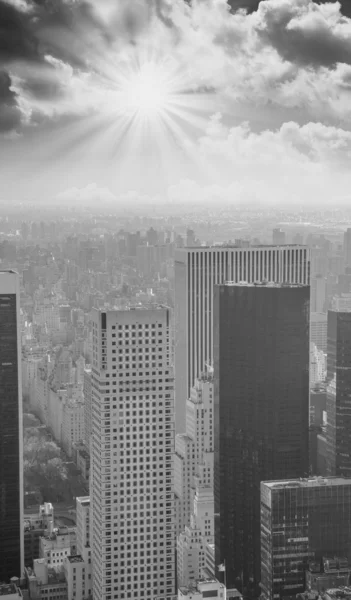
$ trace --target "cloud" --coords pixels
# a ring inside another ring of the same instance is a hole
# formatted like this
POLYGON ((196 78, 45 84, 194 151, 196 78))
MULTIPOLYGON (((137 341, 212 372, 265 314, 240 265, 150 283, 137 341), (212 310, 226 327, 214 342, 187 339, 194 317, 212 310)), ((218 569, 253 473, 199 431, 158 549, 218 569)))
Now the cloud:
POLYGON ((56 200, 60 203, 87 205, 92 205, 96 206, 99 204, 114 203, 116 202, 116 198, 108 188, 104 187, 98 187, 97 183, 92 183, 82 188, 73 187, 60 193, 56 196, 56 200))
POLYGON ((0 70, 0 132, 4 133, 8 133, 18 128, 23 123, 24 115, 19 104, 18 103, 16 93, 13 91, 11 78, 7 72, 0 70))
POLYGON ((333 66, 339 63, 351 63, 351 21, 341 15, 341 7, 339 2, 323 4, 317 4, 311 0, 271 0, 260 3, 257 13, 257 20, 255 28, 264 43, 270 45, 275 48, 283 59, 302 65, 322 66, 333 66))
MULTIPOLYGON (((302 111, 306 121, 312 118, 347 122, 351 116, 350 87, 351 48, 351 20, 343 15, 349 4, 295 0, 232 0, 229 4, 224 0, 137 0, 58 0, 0 0, 0 68, 11 77, 13 98, 34 124, 62 115, 94 113, 107 105, 101 98, 113 96, 118 77, 126 64, 134 65, 145 55, 155 59, 171 56, 184 82, 184 90, 214 90, 219 110, 224 110, 223 105, 235 115, 235 103, 241 102, 254 108, 269 105, 302 111)), ((20 120, 11 122, 17 127, 24 121, 20 120)))
POLYGON ((294 122, 285 123, 275 131, 266 130, 259 133, 253 132, 247 123, 236 127, 229 127, 224 124, 220 115, 215 115, 209 122, 205 133, 189 151, 196 154, 198 163, 206 177, 202 180, 184 180, 170 190, 170 199, 174 201, 186 200, 203 201, 253 202, 265 204, 295 203, 302 204, 324 203, 346 197, 351 185, 349 166, 351 159, 351 132, 335 127, 329 127, 319 123, 311 123, 301 126, 294 122))

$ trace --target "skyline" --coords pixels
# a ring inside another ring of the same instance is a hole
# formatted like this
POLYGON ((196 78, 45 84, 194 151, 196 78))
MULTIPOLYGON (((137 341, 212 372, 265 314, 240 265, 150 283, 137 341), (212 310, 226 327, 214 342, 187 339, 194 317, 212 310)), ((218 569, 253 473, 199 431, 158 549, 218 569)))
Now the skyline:
POLYGON ((139 203, 192 201, 257 202, 264 204, 321 203, 346 204, 350 179, 347 168, 351 150, 350 111, 351 19, 346 3, 316 3, 311 0, 263 0, 255 11, 257 2, 232 2, 232 12, 224 0, 198 0, 188 4, 182 0, 120 1, 117 8, 110 0, 95 2, 72 1, 0 0, 0 165, 0 201, 94 202, 139 203))

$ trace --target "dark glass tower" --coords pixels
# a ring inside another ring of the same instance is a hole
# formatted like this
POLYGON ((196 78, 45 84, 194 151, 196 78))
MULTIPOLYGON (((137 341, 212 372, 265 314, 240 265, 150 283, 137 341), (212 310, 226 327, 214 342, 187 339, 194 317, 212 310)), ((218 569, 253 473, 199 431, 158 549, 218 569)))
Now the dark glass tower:
POLYGON ((327 431, 327 475, 341 475, 347 477, 351 477, 351 407, 350 403, 351 387, 351 311, 340 310, 328 310, 327 354, 327 431))
POLYGON ((228 284, 215 286, 214 304, 215 452, 215 536, 217 564, 226 562, 228 587, 236 585, 255 588, 260 578, 260 481, 305 476, 308 472, 309 406, 309 286, 294 284, 228 284))
POLYGON ((8 582, 13 577, 20 577, 23 573, 23 546, 24 542, 23 525, 23 469, 22 446, 22 409, 20 365, 19 330, 18 326, 19 308, 19 290, 18 275, 10 271, 0 271, 0 582, 8 582))
POLYGON ((291 598, 305 590, 305 572, 309 561, 315 561, 319 564, 323 557, 351 558, 351 479, 315 477, 317 478, 282 481, 262 482, 261 487, 261 589, 264 600, 272 600, 276 598, 291 598))

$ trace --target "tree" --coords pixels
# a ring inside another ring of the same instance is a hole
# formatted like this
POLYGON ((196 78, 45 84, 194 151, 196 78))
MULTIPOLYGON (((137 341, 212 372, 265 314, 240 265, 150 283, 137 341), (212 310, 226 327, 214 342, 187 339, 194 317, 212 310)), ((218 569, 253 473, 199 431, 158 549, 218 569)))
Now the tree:
POLYGON ((62 490, 63 483, 67 480, 67 469, 61 457, 61 452, 56 443, 34 435, 28 437, 25 436, 24 447, 24 483, 25 491, 40 491, 44 501, 56 501, 62 490))

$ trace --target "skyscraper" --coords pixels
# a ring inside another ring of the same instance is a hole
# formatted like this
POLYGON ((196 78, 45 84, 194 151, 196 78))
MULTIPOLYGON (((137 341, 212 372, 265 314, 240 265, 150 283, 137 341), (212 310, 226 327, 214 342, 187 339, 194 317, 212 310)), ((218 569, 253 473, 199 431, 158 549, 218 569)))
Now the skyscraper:
POLYGON ((246 248, 238 247, 205 247, 176 249, 175 254, 175 358, 176 380, 176 433, 185 433, 186 401, 197 377, 202 373, 207 363, 213 363, 213 286, 229 281, 237 282, 241 281, 254 282, 266 281, 299 283, 306 285, 310 283, 310 252, 307 247, 291 245, 281 246, 263 246, 246 248))
POLYGON ((305 589, 305 572, 309 560, 321 562, 322 557, 340 558, 349 556, 351 544, 351 479, 318 477, 309 479, 274 481, 261 482, 261 589, 264 600, 269 600, 294 597, 305 589))
POLYGON ((92 386, 91 482, 90 488, 91 508, 91 533, 93 576, 93 600, 109 600, 129 598, 136 600, 166 599, 175 592, 173 457, 174 447, 174 392, 173 371, 170 355, 170 314, 168 308, 159 308, 120 310, 92 310, 93 338, 92 386))
POLYGON ((349 399, 351 392, 351 309, 342 308, 340 311, 336 309, 328 311, 327 352, 327 428, 326 432, 327 442, 327 475, 334 475, 351 476, 351 413, 349 399))
POLYGON ((226 562, 228 587, 234 586, 243 579, 246 586, 251 578, 258 584, 260 572, 260 484, 262 480, 304 476, 308 474, 309 401, 309 286, 294 284, 228 284, 215 287, 214 308, 215 318, 214 341, 214 408, 215 472, 214 479, 216 564, 226 562))
POLYGON ((343 248, 344 252, 344 268, 351 267, 351 228, 348 228, 344 233, 344 244, 343 248))
POLYGON ((13 271, 0 271, 0 582, 7 582, 13 577, 21 577, 24 571, 23 490, 23 436, 22 415, 21 364, 20 327, 19 306, 20 296, 18 275, 13 271))

